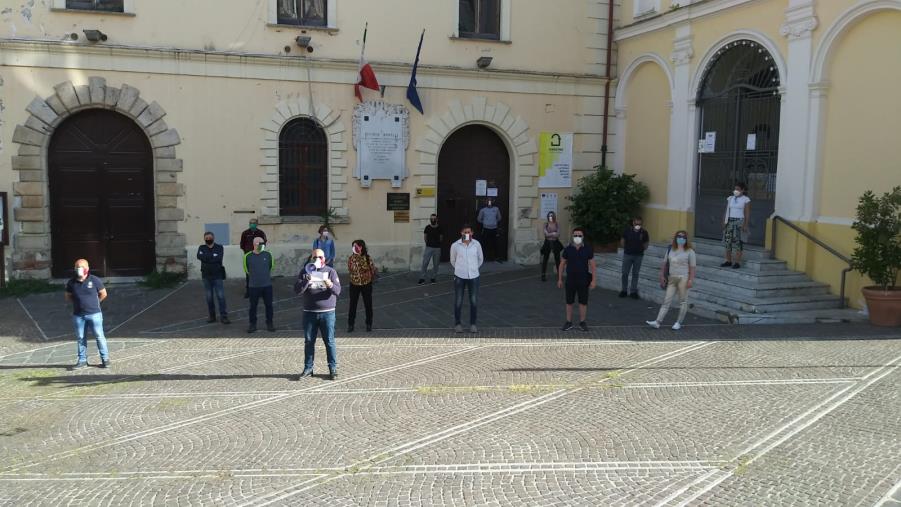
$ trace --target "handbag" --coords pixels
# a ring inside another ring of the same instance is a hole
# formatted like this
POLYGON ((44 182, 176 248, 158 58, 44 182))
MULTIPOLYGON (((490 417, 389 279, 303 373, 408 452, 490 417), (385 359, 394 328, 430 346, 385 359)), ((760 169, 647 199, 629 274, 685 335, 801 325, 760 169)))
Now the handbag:
POLYGON ((670 262, 669 255, 671 251, 671 245, 667 249, 665 256, 665 262, 663 270, 663 277, 664 279, 660 287, 665 290, 667 288, 670 275, 670 262))
POLYGON ((375 283, 378 280, 379 274, 378 268, 376 266, 372 261, 371 257, 367 256, 370 268, 371 278, 371 283, 375 283))

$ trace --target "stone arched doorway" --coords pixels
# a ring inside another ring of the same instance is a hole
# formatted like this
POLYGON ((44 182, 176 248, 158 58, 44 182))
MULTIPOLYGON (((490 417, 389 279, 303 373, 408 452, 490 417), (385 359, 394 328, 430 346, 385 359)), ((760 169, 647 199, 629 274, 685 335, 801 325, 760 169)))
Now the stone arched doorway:
POLYGON ((485 206, 488 199, 494 200, 504 219, 499 228, 495 249, 483 244, 487 260, 507 259, 508 236, 510 217, 510 156, 504 142, 491 128, 481 125, 467 125, 452 133, 443 144, 438 157, 437 185, 438 195, 437 212, 445 233, 442 248, 442 261, 449 260, 449 247, 457 238, 457 233, 465 223, 472 225, 476 234, 480 233, 476 221, 478 210, 485 206), (485 194, 476 196, 477 183, 481 179, 485 184, 485 194))
POLYGON ((709 145, 698 154, 697 188, 695 208, 695 232, 696 236, 716 239, 721 237, 725 200, 737 182, 745 182, 748 187, 748 194, 753 203, 748 243, 764 245, 766 220, 774 211, 775 201, 781 97, 779 92, 780 78, 777 66, 767 49, 755 41, 739 40, 727 44, 710 60, 698 91, 696 104, 700 112, 699 141, 713 136, 712 151, 709 145))
POLYGON ((52 238, 52 277, 59 278, 70 276, 73 260, 82 257, 88 260, 94 273, 100 276, 142 276, 154 270, 155 264, 154 182, 152 149, 146 135, 135 122, 121 114, 103 109, 89 109, 70 116, 56 128, 50 140, 48 151, 48 181, 52 238))

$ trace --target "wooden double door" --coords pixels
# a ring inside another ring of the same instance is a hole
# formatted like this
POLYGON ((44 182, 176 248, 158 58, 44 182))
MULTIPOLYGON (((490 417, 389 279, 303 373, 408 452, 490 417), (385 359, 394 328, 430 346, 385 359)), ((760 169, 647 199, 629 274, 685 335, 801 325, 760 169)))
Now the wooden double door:
POLYGON ((152 147, 142 129, 131 119, 111 111, 96 109, 78 113, 67 119, 57 128, 51 140, 48 153, 52 250, 52 275, 58 278, 71 276, 75 259, 82 258, 89 260, 92 273, 101 276, 144 276, 155 268, 155 215, 152 147))
POLYGON ((471 224, 477 238, 481 239, 481 231, 476 220, 478 212, 491 199, 501 212, 503 219, 499 227, 496 245, 496 258, 507 259, 508 247, 508 224, 510 220, 510 163, 509 154, 503 140, 490 128, 479 125, 470 125, 457 130, 446 140, 440 152, 438 162, 438 208, 437 212, 444 231, 441 256, 442 261, 448 261, 450 245, 459 238, 459 232, 464 224, 471 224), (479 180, 485 180, 486 194, 496 188, 497 196, 476 195, 476 185, 479 180))

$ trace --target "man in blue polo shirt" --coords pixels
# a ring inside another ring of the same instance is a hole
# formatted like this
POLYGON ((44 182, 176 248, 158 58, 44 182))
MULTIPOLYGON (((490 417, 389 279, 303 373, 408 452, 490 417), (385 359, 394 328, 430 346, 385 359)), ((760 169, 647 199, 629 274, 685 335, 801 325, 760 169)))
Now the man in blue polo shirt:
POLYGON ((75 263, 75 277, 69 280, 66 285, 65 300, 73 303, 73 320, 77 341, 77 362, 73 369, 81 369, 87 367, 87 343, 85 331, 85 324, 90 321, 101 360, 100 368, 106 368, 110 366, 107 344, 103 330, 103 320, 100 303, 107 298, 107 292, 100 278, 90 274, 88 261, 84 259, 78 259, 75 263))
POLYGON ((578 294, 580 319, 579 330, 587 332, 588 328, 586 323, 588 296, 589 289, 594 289, 596 285, 596 265, 594 259, 593 249, 584 242, 584 230, 577 226, 572 233, 572 242, 564 249, 558 272, 558 288, 564 288, 563 273, 566 273, 565 291, 566 295, 566 321, 561 330, 567 331, 573 328, 572 317, 574 300, 578 294))

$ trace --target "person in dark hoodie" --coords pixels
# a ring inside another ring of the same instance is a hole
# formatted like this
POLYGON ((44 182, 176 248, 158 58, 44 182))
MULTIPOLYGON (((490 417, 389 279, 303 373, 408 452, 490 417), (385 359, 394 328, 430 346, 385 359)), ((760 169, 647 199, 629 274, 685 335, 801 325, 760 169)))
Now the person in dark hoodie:
POLYGON ((303 324, 305 340, 304 356, 305 362, 303 371, 297 376, 297 380, 311 376, 313 371, 316 335, 321 332, 326 349, 330 380, 337 379, 337 352, 335 340, 335 326, 336 318, 335 311, 337 299, 341 292, 341 286, 337 272, 326 264, 326 253, 321 249, 314 249, 308 265, 304 267, 298 275, 294 288, 296 294, 303 297, 303 324))
POLYGON ((207 303, 209 316, 207 322, 212 323, 216 322, 216 309, 215 304, 217 299, 222 324, 230 324, 224 292, 224 282, 226 274, 223 264, 224 249, 222 245, 215 243, 215 235, 211 232, 205 232, 204 237, 204 244, 200 245, 197 254, 197 258, 201 263, 201 275, 207 303))

